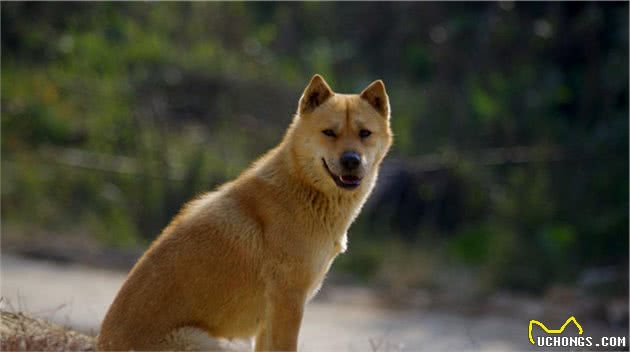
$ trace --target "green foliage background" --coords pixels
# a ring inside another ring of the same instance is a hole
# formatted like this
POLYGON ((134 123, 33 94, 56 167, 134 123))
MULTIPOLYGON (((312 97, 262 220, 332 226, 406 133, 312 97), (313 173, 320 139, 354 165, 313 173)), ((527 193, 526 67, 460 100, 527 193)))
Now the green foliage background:
POLYGON ((539 291, 558 281, 572 285, 587 268, 613 266, 628 274, 628 3, 109 3, 2 3, 2 227, 25 236, 44 231, 52 242, 72 233, 95 237, 106 246, 146 246, 186 200, 239 174, 255 157, 279 141, 295 109, 300 92, 313 73, 321 73, 338 92, 357 92, 377 77, 385 80, 392 102, 395 146, 384 168, 381 185, 350 233, 350 252, 335 265, 335 270, 397 287, 438 287, 443 274, 456 267, 477 278, 481 289, 508 288, 539 291))

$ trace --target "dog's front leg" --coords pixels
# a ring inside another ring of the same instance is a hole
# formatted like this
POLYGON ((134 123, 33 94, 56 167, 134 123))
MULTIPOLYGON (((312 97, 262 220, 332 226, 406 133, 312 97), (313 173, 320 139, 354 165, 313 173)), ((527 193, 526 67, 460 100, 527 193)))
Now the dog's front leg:
POLYGON ((262 326, 256 338, 256 351, 296 351, 297 347, 299 332, 302 319, 305 301, 305 295, 299 294, 287 295, 285 294, 276 296, 270 300, 267 310, 265 322, 262 326))

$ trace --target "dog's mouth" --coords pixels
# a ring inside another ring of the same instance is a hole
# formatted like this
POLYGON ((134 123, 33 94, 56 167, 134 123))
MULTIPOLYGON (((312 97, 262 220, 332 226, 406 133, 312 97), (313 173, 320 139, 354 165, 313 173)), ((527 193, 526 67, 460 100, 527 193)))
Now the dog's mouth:
POLYGON ((325 160, 322 157, 322 161, 326 170, 336 184, 338 186, 344 189, 354 189, 358 187, 361 183, 362 178, 354 175, 342 175, 340 176, 333 173, 328 166, 325 160))

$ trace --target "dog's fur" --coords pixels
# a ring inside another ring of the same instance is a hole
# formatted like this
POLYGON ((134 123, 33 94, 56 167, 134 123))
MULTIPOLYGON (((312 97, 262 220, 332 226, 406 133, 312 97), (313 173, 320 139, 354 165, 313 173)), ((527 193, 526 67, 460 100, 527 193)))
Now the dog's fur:
POLYGON ((199 334, 227 338, 256 338, 256 350, 296 350, 299 331, 305 304, 318 290, 334 258, 346 249, 346 233, 374 186, 379 167, 392 142, 389 101, 382 81, 375 81, 359 95, 335 94, 320 75, 315 75, 302 95, 297 112, 281 143, 258 160, 235 180, 188 203, 154 242, 132 270, 104 319, 97 346, 102 350, 139 350, 204 348, 195 343, 199 334), (360 165, 350 172, 345 169, 339 157, 349 150, 360 156, 360 165), (361 130, 368 130, 372 135, 360 137, 361 130), (350 180, 351 185, 345 187, 344 180, 350 180))

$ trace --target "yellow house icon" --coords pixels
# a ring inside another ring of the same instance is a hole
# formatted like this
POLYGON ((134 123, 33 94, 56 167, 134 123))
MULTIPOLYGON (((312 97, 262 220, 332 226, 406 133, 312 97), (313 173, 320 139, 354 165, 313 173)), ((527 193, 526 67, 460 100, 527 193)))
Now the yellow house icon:
POLYGON ((578 329, 578 333, 581 335, 583 334, 583 330, 580 324, 579 324, 574 316, 570 316, 565 322, 560 329, 548 329, 544 324, 539 321, 535 320, 530 320, 528 330, 529 339, 531 343, 535 345, 535 342, 532 335, 533 324, 540 326, 546 333, 551 334, 561 334, 565 329, 570 322, 573 322, 578 329))

